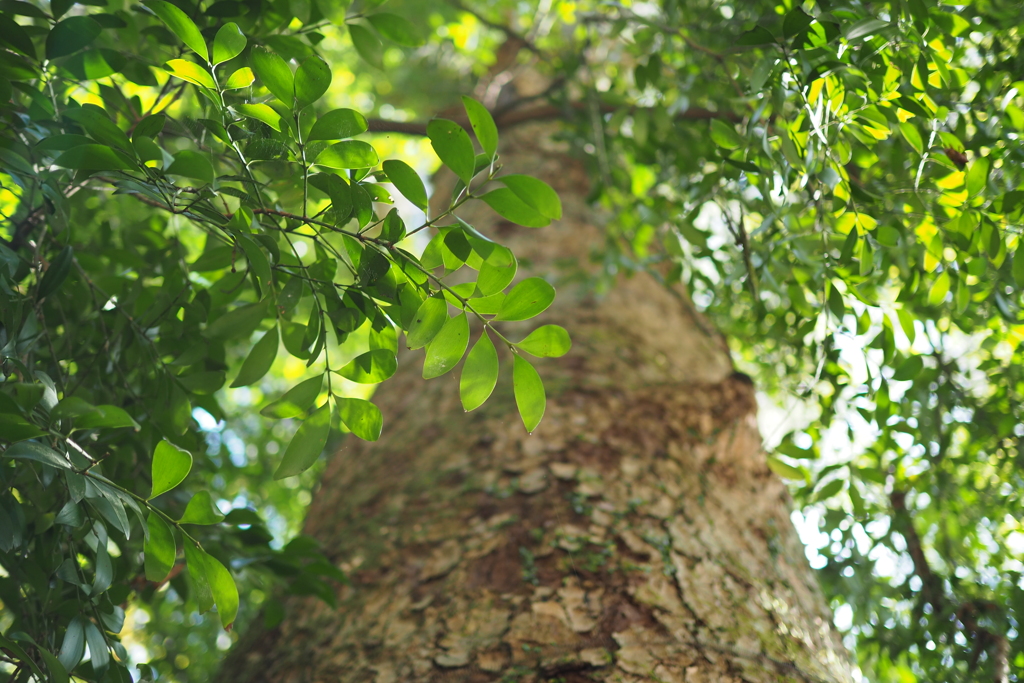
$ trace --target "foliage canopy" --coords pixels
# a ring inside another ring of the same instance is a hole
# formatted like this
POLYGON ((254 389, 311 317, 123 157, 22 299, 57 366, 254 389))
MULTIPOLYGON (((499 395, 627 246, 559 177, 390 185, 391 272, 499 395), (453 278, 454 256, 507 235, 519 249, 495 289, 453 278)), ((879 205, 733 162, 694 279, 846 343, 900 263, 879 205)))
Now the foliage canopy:
MULTIPOLYGON (((516 255, 455 216, 464 202, 479 200, 518 225, 539 229, 562 215, 558 197, 536 178, 501 174, 497 145, 503 124, 557 115, 568 122, 563 136, 593 170, 592 201, 616 218, 592 257, 604 266, 594 288, 608 288, 621 273, 647 269, 670 284, 680 283, 730 338, 740 363, 778 396, 795 396, 819 410, 811 424, 783 436, 769 462, 824 530, 815 555, 829 596, 848 613, 849 642, 871 680, 1007 680, 1009 665, 1024 666, 1018 620, 1024 605, 1019 459, 1024 250, 1020 249, 1022 92, 1018 3, 984 0, 953 7, 930 0, 882 2, 569 2, 452 4, 287 2, 5 3, 0 3, 0 163, 6 236, 0 251, 0 448, 1 645, 17 679, 128 680, 122 632, 126 602, 180 621, 155 624, 154 669, 173 678, 205 680, 217 652, 189 667, 183 616, 216 608, 222 626, 234 623, 242 595, 271 592, 273 575, 291 591, 334 599, 330 581, 346 579, 305 537, 274 545, 273 520, 301 516, 301 503, 269 477, 292 482, 316 462, 334 427, 373 440, 387 427, 364 389, 394 374, 399 330, 410 348, 424 348, 423 378, 445 375, 465 356, 459 391, 467 411, 481 406, 499 379, 495 339, 511 347, 516 400, 528 431, 542 419, 545 391, 527 357, 567 353, 569 336, 558 326, 540 327, 516 343, 503 336, 550 305, 555 289, 540 277, 516 282, 516 255), (458 114, 416 126, 378 120, 376 129, 418 133, 460 181, 445 211, 410 229, 390 205, 395 194, 426 211, 427 190, 410 157, 382 160, 366 115, 400 112, 418 120, 471 88, 510 44, 519 50, 504 70, 526 65, 547 78, 546 90, 528 97, 463 99, 458 114), (221 431, 228 382, 261 402, 265 422, 237 420, 259 445, 250 456, 237 434, 221 431), (388 95, 351 108, 334 80, 341 64, 350 80, 388 95), (433 236, 419 257, 408 240, 431 229, 433 236), (489 330, 469 349, 470 317, 489 330), (472 280, 450 285, 446 276, 461 268, 472 280)), ((268 600, 264 618, 280 619, 280 607, 268 600)))

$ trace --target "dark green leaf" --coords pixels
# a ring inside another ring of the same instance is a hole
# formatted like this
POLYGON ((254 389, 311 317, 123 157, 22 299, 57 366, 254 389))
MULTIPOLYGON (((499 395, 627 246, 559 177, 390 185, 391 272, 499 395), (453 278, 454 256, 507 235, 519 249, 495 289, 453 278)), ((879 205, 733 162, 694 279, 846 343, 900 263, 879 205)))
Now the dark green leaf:
POLYGON ((102 676, 108 667, 110 660, 110 655, 105 638, 96 625, 90 621, 86 623, 85 629, 86 633, 86 640, 89 647, 90 655, 90 663, 93 669, 97 674, 102 676))
POLYGON ((546 406, 546 398, 542 380, 534 367, 526 360, 517 354, 513 358, 513 380, 515 400, 525 427, 528 433, 532 433, 542 419, 546 406))
POLYGON ((35 461, 52 467, 71 470, 72 466, 70 462, 56 451, 49 447, 33 441, 22 441, 9 446, 3 455, 10 458, 35 461))
POLYGON ((184 553, 189 577, 191 581, 192 596, 196 603, 199 612, 204 613, 210 610, 214 604, 214 600, 207 573, 206 553, 187 538, 184 542, 184 553))
POLYGON ((266 417, 285 418, 291 418, 303 416, 309 408, 313 404, 320 392, 324 375, 317 376, 303 381, 288 391, 280 398, 262 409, 260 413, 266 417))
POLYGON ((83 658, 85 647, 85 623, 87 623, 82 616, 76 615, 72 619, 66 630, 57 659, 66 671, 72 671, 83 658))
POLYGON ((232 383, 230 387, 248 386, 260 380, 270 369, 276 357, 279 346, 278 328, 274 326, 255 344, 243 363, 238 375, 232 383))
POLYGON ((172 528, 155 512, 150 512, 147 519, 148 532, 144 544, 144 557, 145 575, 148 580, 159 583, 166 579, 175 562, 176 556, 176 546, 172 528))
POLYGON ((72 16, 58 22, 50 31, 46 38, 46 57, 51 60, 71 54, 91 44, 102 32, 102 28, 93 18, 86 16, 72 16))
POLYGON ((290 107, 293 102, 294 89, 292 72, 285 61, 280 57, 263 46, 258 46, 251 49, 250 56, 251 66, 266 88, 280 100, 290 107))
POLYGON ((255 330, 268 311, 267 304, 265 301, 239 307, 230 311, 211 321, 207 327, 205 333, 208 338, 215 339, 227 339, 248 336, 255 330))
POLYGON ((214 170, 210 161, 204 154, 191 150, 183 150, 174 155, 174 160, 164 172, 169 175, 178 175, 205 183, 212 183, 214 178, 214 170))
POLYGON ((44 298, 57 291, 66 279, 72 267, 74 258, 73 250, 71 246, 65 246, 61 250, 53 259, 40 281, 38 291, 38 298, 44 298))
POLYGON ((431 296, 424 300, 417 311, 412 323, 407 331, 407 345, 409 349, 416 349, 424 346, 431 342, 441 329, 447 320, 447 304, 442 296, 431 296))
POLYGON ((89 171, 107 171, 132 169, 137 167, 131 160, 107 146, 95 144, 88 144, 74 147, 61 154, 54 162, 57 166, 78 170, 89 171))
POLYGON ((329 400, 310 415, 300 426, 291 441, 274 475, 275 480, 297 475, 303 472, 313 465, 325 447, 330 431, 330 405, 329 400))
POLYGON ((188 451, 181 449, 167 441, 160 441, 155 448, 152 463, 152 491, 149 500, 174 488, 183 481, 191 469, 193 457, 188 451))
POLYGON ((359 55, 368 63, 378 68, 383 68, 383 49, 379 39, 375 35, 365 28, 356 24, 348 24, 349 33, 354 47, 359 55))
POLYGON ((300 108, 315 102, 324 95, 329 87, 332 79, 331 70, 325 61, 318 56, 314 55, 309 57, 300 64, 294 76, 294 94, 300 108))

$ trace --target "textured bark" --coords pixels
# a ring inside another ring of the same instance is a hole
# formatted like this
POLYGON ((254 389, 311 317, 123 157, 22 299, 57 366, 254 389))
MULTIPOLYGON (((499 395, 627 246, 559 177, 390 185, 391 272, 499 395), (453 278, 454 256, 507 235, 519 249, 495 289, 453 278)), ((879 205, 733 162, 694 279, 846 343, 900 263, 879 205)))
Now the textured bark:
POLYGON ((290 598, 287 618, 278 628, 249 633, 226 664, 222 680, 291 682, 520 681, 851 681, 848 661, 790 521, 790 501, 783 485, 767 468, 756 426, 753 388, 746 376, 734 374, 725 345, 679 293, 671 293, 644 274, 625 279, 605 295, 593 295, 585 284, 589 250, 605 236, 600 215, 585 204, 586 173, 552 141, 551 128, 535 125, 507 134, 503 156, 507 170, 541 176, 557 188, 565 204, 565 220, 539 231, 510 227, 482 210, 469 222, 509 243, 521 258, 521 274, 543 274, 559 282, 559 298, 543 321, 557 321, 571 332, 575 346, 567 357, 537 362, 548 389, 548 411, 536 434, 527 435, 514 407, 507 352, 497 394, 481 409, 466 415, 458 399, 457 372, 429 382, 419 378, 421 353, 403 353, 399 372, 375 398, 385 413, 385 434, 375 445, 348 440, 329 461, 305 527, 352 578, 352 585, 340 589, 338 610, 315 599, 290 598))

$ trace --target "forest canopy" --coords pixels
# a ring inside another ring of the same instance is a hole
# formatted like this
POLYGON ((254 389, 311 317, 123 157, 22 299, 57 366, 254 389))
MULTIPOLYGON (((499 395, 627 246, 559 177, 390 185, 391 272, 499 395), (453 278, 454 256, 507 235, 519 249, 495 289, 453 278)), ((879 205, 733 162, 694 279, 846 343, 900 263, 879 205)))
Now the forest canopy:
POLYGON ((1020 458, 1024 263, 1021 236, 1024 91, 1020 4, 1009 0, 856 2, 564 2, 329 2, 325 0, 2 2, 0 6, 0 587, 0 675, 11 681, 210 681, 239 624, 283 619, 282 595, 314 595, 331 604, 346 577, 299 528, 323 454, 342 439, 374 440, 386 429, 372 391, 396 372, 399 347, 419 350, 424 382, 449 373, 466 411, 481 407, 499 382, 511 385, 526 432, 544 416, 546 388, 532 360, 569 353, 573 330, 530 324, 558 295, 544 278, 517 279, 517 254, 459 217, 463 205, 480 202, 524 232, 561 219, 562 202, 546 182, 501 170, 501 131, 532 121, 560 121, 560 139, 591 171, 590 203, 608 217, 604 241, 587 246, 599 274, 586 283, 599 295, 640 270, 681 291, 727 337, 735 362, 781 410, 786 433, 766 433, 769 466, 790 484, 812 561, 862 675, 869 681, 1011 681, 1024 664, 1018 620, 1024 605, 1020 458), (459 179, 453 193, 429 204, 430 173, 442 167, 459 179), (470 324, 487 330, 470 346, 470 324), (500 365, 496 345, 514 360, 500 365))

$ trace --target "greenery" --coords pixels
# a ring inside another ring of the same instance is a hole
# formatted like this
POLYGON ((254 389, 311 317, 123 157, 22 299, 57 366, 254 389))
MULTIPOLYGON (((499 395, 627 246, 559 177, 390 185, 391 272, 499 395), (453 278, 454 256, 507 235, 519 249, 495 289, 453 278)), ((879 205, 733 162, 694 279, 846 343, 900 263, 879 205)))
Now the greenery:
POLYGON ((769 461, 822 532, 814 561, 863 674, 872 681, 1011 680, 1024 661, 1018 621, 1024 607, 1020 462, 1024 261, 1020 232, 1024 106, 1019 30, 1024 9, 1009 0, 857 2, 613 2, 358 3, 287 0, 201 3, 3 0, 0 4, 0 207, 5 221, 0 257, 0 482, 0 648, 8 680, 130 680, 124 636, 138 639, 142 678, 209 681, 235 619, 281 619, 281 591, 334 599, 332 582, 346 580, 297 529, 317 461, 333 429, 373 440, 384 430, 371 388, 395 373, 399 329, 411 348, 424 348, 424 378, 450 372, 465 354, 459 389, 467 411, 484 403, 499 376, 494 341, 512 348, 516 399, 528 431, 543 418, 544 390, 526 355, 562 355, 570 346, 562 328, 518 329, 552 303, 554 289, 539 277, 514 282, 516 256, 455 216, 465 202, 481 200, 509 221, 534 229, 561 217, 559 199, 538 179, 502 174, 497 138, 513 107, 463 98, 510 44, 550 83, 531 111, 565 119, 564 138, 593 171, 592 202, 614 218, 592 257, 603 266, 598 292, 638 269, 686 286, 693 300, 728 335, 738 363, 781 402, 798 401, 816 416, 781 439, 769 461), (375 128, 425 135, 431 154, 461 179, 445 210, 411 229, 390 206, 393 192, 425 211, 428 197, 409 147, 368 133, 368 117, 391 118, 375 128), (467 350, 471 315, 491 333, 467 350), (406 126, 455 102, 459 113, 406 126), (434 235, 420 254, 414 240, 434 235))

